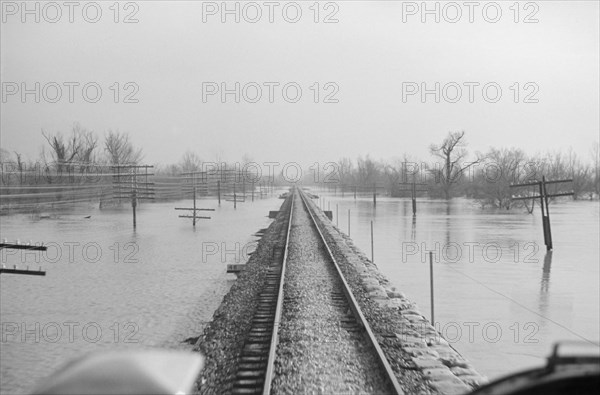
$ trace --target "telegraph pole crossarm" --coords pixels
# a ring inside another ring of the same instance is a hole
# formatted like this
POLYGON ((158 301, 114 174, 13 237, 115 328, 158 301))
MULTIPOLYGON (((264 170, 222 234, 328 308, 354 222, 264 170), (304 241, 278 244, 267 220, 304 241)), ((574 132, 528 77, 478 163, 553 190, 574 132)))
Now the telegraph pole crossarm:
POLYGON ((202 208, 198 208, 196 204, 197 196, 197 180, 202 184, 204 184, 206 180, 206 171, 197 171, 195 172, 187 172, 181 173, 181 180, 191 180, 191 183, 184 184, 184 192, 192 192, 192 197, 193 205, 191 208, 183 207, 174 207, 175 210, 191 211, 191 215, 179 215, 180 218, 192 218, 192 224, 195 228, 197 219, 211 219, 211 217, 201 216, 197 215, 199 211, 215 211, 215 209, 202 208))
POLYGON ((136 211, 139 200, 151 200, 155 199, 154 192, 154 182, 148 182, 148 177, 155 175, 152 173, 148 173, 148 169, 155 167, 151 165, 120 164, 110 166, 113 172, 113 197, 117 199, 131 199, 132 212, 133 218, 133 227, 136 228, 136 211), (143 169, 143 173, 138 171, 143 169), (143 181, 139 180, 143 177, 143 181))
POLYGON ((409 187, 404 189, 400 189, 401 192, 405 192, 409 191, 411 192, 411 196, 413 216, 416 216, 417 208, 416 200, 417 192, 424 192, 429 193, 429 188, 419 188, 416 186, 423 187, 429 185, 425 183, 417 183, 414 174, 412 182, 399 182, 398 184, 401 186, 409 187))
MULTIPOLYGON (((3 264, 0 268, 0 274, 4 273, 7 274, 35 275, 40 276, 45 276, 46 272, 41 270, 41 266, 37 271, 33 270, 29 270, 28 265, 26 269, 17 269, 17 265, 13 265, 13 268, 6 268, 3 264)), ((15 243, 8 243, 5 241, 0 244, 0 249, 6 248, 9 249, 15 249, 37 251, 46 251, 48 247, 41 245, 34 245, 28 244, 24 245, 17 242, 15 243)))
POLYGON ((539 193, 538 195, 518 196, 511 196, 511 200, 527 200, 540 199, 541 210, 544 239, 547 251, 551 251, 553 247, 549 212, 548 199, 553 197, 568 196, 574 195, 574 191, 566 192, 548 193, 546 186, 550 184, 555 184, 568 183, 574 181, 571 179, 546 181, 545 175, 543 176, 541 181, 510 185, 509 188, 515 188, 537 186, 539 193))
POLYGON ((349 185, 349 186, 354 188, 354 198, 356 201, 357 192, 360 190, 368 192, 372 192, 373 198, 373 204, 376 205, 376 196, 380 193, 376 193, 378 189, 385 189, 385 187, 376 185, 374 182, 372 186, 364 185, 349 185))

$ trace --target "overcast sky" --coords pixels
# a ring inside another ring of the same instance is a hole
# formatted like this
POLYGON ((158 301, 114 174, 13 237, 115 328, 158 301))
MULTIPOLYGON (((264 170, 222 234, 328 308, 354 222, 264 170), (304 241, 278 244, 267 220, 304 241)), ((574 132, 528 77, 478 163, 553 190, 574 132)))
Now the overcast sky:
MULTIPOLYGON (((470 150, 486 151, 490 146, 518 146, 530 153, 570 148, 589 158, 589 146, 599 138, 599 1, 551 1, 521 2, 517 13, 512 1, 478 2, 471 8, 458 1, 462 15, 458 20, 457 8, 439 1, 440 21, 436 24, 435 15, 422 14, 421 2, 358 1, 321 2, 317 16, 312 2, 298 2, 302 13, 297 23, 295 5, 277 1, 273 8, 273 23, 269 22, 269 6, 258 1, 262 16, 255 24, 257 8, 239 3, 240 23, 235 23, 235 15, 222 15, 221 2, 142 1, 122 3, 117 16, 111 2, 99 2, 102 14, 94 24, 95 8, 82 1, 73 10, 73 23, 69 22, 69 8, 58 1, 62 14, 58 19, 56 7, 39 3, 39 24, 35 14, 24 14, 20 2, 2 2, 1 73, 2 86, 1 147, 35 159, 44 143, 40 130, 68 132, 75 121, 103 135, 107 129, 125 130, 144 151, 147 163, 173 163, 191 148, 208 161, 218 155, 228 160, 238 160, 245 154, 259 161, 332 161, 344 156, 370 155, 375 158, 390 158, 405 153, 428 159, 428 144, 441 141, 448 131, 465 130, 470 150), (234 93, 227 95, 223 104, 220 92, 208 96, 208 89, 220 88, 223 82, 231 90, 240 82, 240 103, 235 103, 234 93), (422 98, 414 87, 435 90, 435 82, 440 83, 439 104, 432 93, 422 98), (40 82, 40 102, 36 104, 34 93, 21 97, 23 85, 31 90, 40 82), (102 89, 101 99, 92 104, 95 94, 95 85, 102 89), (69 103, 69 87, 63 83, 73 82, 73 102, 69 103), (62 86, 62 95, 56 100, 57 92, 52 82, 62 86), (98 84, 89 86, 85 99, 81 88, 88 83, 98 84), (295 101, 296 87, 302 88, 302 97, 295 101), (262 88, 262 96, 256 100, 256 84, 262 88), (124 103, 127 94, 138 103, 124 103), (473 103, 469 103, 469 85, 473 91, 473 103), (462 96, 458 100, 456 86, 462 87, 462 96), (498 86, 503 95, 494 102, 498 86), (273 104, 269 100, 269 86, 273 91, 273 104), (123 23, 126 16, 138 23, 123 23), (281 88, 290 82, 286 96, 281 88), (496 3, 502 13, 498 20, 496 3), (481 88, 489 83, 486 95, 481 88), (115 90, 120 93, 115 104, 115 90)), ((431 10, 437 2, 427 2, 431 10)), ((35 2, 27 3, 35 11, 35 2)))

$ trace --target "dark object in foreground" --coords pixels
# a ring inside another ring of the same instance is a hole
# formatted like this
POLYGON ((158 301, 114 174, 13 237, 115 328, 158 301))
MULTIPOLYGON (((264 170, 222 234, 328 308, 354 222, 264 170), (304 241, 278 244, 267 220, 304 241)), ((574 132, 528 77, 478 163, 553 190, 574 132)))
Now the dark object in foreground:
POLYGON ((39 246, 35 245, 27 244, 12 243, 8 243, 2 242, 4 243, 0 243, 0 248, 18 249, 27 250, 42 251, 46 251, 48 247, 44 246, 39 246))
POLYGON ((25 269, 25 270, 21 269, 17 269, 15 268, 11 269, 2 267, 1 269, 0 267, 0 274, 4 273, 9 274, 33 275, 44 276, 46 275, 46 272, 41 270, 41 269, 36 271, 34 270, 25 269))
MULTIPOLYGON (((21 269, 17 269, 16 264, 12 269, 6 268, 5 269, 4 264, 0 269, 0 274, 4 273, 9 274, 34 275, 41 276, 45 276, 46 272, 41 270, 41 266, 38 271, 29 270, 29 266, 26 270, 21 269)), ((6 248, 11 249, 31 250, 36 251, 46 251, 48 247, 28 244, 24 245, 19 243, 10 243, 2 242, 0 245, 0 249, 6 248)))
POLYGON ((477 389, 470 395, 494 395, 498 394, 513 395, 553 395, 562 394, 595 395, 600 393, 600 349, 586 343, 576 342, 564 342, 555 344, 552 355, 548 359, 548 366, 529 370, 505 377, 477 389), (585 352, 577 354, 559 355, 559 349, 566 345, 573 345, 585 352))
POLYGON ((156 349, 147 350, 95 352, 70 362, 52 375, 41 382, 40 386, 33 393, 38 395, 61 394, 65 395, 134 394, 192 394, 196 377, 203 366, 204 360, 202 354, 182 351, 173 351, 156 349))

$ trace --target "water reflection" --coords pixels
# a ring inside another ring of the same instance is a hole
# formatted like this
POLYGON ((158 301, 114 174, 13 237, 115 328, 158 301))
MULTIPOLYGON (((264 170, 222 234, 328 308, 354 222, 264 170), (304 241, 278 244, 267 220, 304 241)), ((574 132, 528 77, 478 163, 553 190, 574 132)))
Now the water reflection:
POLYGON ((552 262, 552 257, 553 251, 547 251, 544 257, 544 262, 542 270, 542 274, 540 292, 539 310, 542 315, 546 316, 548 311, 549 301, 550 274, 552 262))
POLYGON ((265 214, 280 207, 282 200, 270 198, 238 205, 237 210, 228 204, 218 205, 214 199, 202 203, 217 210, 212 219, 193 226, 190 221, 179 219, 172 207, 190 202, 159 202, 139 206, 136 231, 132 231, 131 208, 127 207, 99 210, 97 206, 83 205, 61 212, 60 218, 30 220, 28 215, 3 215, 1 222, 1 238, 39 241, 54 246, 48 254, 2 254, 2 264, 37 267, 41 265, 48 273, 45 277, 34 279, 29 276, 1 276, 0 281, 0 306, 2 322, 15 323, 21 328, 38 328, 38 342, 35 329, 23 341, 20 333, 3 337, 0 356, 0 394, 26 393, 35 383, 69 359, 91 350, 130 347, 179 347, 181 341, 199 335, 234 280, 231 274, 226 274, 226 263, 245 263, 244 248, 256 240, 251 235, 271 222, 265 214), (42 329, 57 322, 63 332, 59 340, 47 339, 42 329), (100 328, 99 340, 92 342, 85 339, 81 329, 87 325, 100 328), (63 323, 75 322, 77 333, 70 337, 63 323), (124 339, 131 325, 135 325, 135 337, 124 339), (102 251, 98 258, 95 250, 102 251))
POLYGON ((451 213, 451 201, 447 201, 445 202, 446 206, 445 231, 446 238, 445 236, 445 245, 448 246, 450 245, 450 239, 451 219, 450 215, 451 213))
POLYGON ((550 273, 552 262, 552 257, 553 251, 547 251, 544 257, 544 263, 542 272, 541 289, 541 295, 547 294, 549 290, 550 278, 550 273))
POLYGON ((474 207, 471 201, 459 198, 450 200, 423 199, 419 201, 418 219, 412 216, 410 199, 379 198, 377 213, 372 208, 372 199, 360 196, 355 203, 349 194, 346 199, 326 197, 339 205, 345 221, 347 209, 352 208, 352 237, 356 245, 364 251, 370 251, 369 221, 375 220, 375 253, 379 269, 428 315, 430 304, 427 250, 435 250, 448 264, 438 264, 435 272, 436 320, 441 326, 457 324, 464 333, 452 344, 483 373, 493 378, 518 370, 543 364, 553 342, 566 339, 598 338, 599 315, 598 230, 599 206, 597 202, 552 203, 555 250, 546 254, 540 229, 541 222, 539 211, 529 215, 525 210, 484 210, 474 207), (491 339, 482 330, 486 325, 500 329, 498 339, 491 339), (469 340, 467 323, 476 323, 480 330, 469 340), (462 249, 462 257, 452 262, 456 244, 462 249), (445 242, 453 246, 444 251, 445 242), (409 247, 415 249, 414 253, 408 253, 409 247))

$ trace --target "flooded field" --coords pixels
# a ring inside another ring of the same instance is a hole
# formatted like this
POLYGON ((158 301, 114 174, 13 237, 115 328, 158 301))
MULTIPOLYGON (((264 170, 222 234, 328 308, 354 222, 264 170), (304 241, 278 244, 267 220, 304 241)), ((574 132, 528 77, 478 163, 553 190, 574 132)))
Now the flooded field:
POLYGON ((544 245, 539 205, 531 216, 518 208, 508 211, 482 210, 466 199, 454 199, 450 201, 421 199, 418 203, 417 219, 413 223, 411 199, 378 198, 375 209, 371 197, 335 196, 324 193, 320 206, 332 210, 334 223, 339 212, 338 226, 343 232, 348 232, 348 210, 350 210, 350 234, 357 245, 369 258, 371 254, 370 221, 374 223, 374 262, 396 286, 418 305, 424 315, 430 319, 429 249, 434 251, 434 315, 436 327, 481 373, 493 378, 527 367, 544 364, 554 342, 567 339, 599 341, 599 203, 586 201, 554 203, 549 206, 555 250, 548 254, 544 245))
MULTIPOLYGON (((3 275, 1 281, 2 340, 1 379, 2 394, 24 393, 65 361, 92 350, 129 347, 186 347, 184 340, 199 334, 235 278, 224 271, 226 263, 244 262, 255 241, 254 232, 269 225, 268 210, 277 210, 282 201, 272 197, 238 205, 235 211, 229 201, 218 207, 214 199, 200 202, 198 207, 216 208, 211 220, 201 220, 194 231, 189 219, 180 219, 174 207, 189 206, 189 201, 149 204, 139 206, 137 231, 132 230, 130 207, 100 211, 93 205, 81 205, 67 211, 52 213, 51 218, 18 214, 2 217, 2 239, 44 242, 49 248, 46 253, 2 251, 3 265, 46 269, 46 277, 3 275)), ((379 198, 374 209, 371 197, 334 196, 324 193, 318 201, 324 209, 331 209, 340 229, 347 233, 349 209, 352 239, 370 257, 370 221, 374 224, 374 262, 402 292, 417 303, 422 313, 430 318, 429 250, 434 250, 435 327, 482 373, 492 378, 523 368, 543 364, 553 342, 566 339, 597 340, 599 328, 599 250, 599 202, 556 203, 550 206, 555 252, 547 255, 543 241, 539 212, 529 215, 519 210, 504 211, 482 210, 463 198, 446 201, 421 199, 417 219, 413 221, 410 199, 379 198)))
POLYGON ((215 199, 200 201, 197 207, 216 208, 215 212, 202 213, 213 218, 199 221, 194 231, 190 219, 179 218, 173 207, 191 207, 191 201, 145 204, 138 207, 137 230, 133 232, 131 208, 127 203, 120 209, 98 210, 97 205, 81 205, 64 212, 55 212, 48 218, 19 214, 2 217, 1 238, 11 242, 19 238, 21 243, 42 242, 49 247, 46 253, 2 250, 2 265, 46 269, 46 277, 10 275, 1 275, 2 351, 0 355, 1 374, 0 381, 2 394, 16 394, 30 392, 37 382, 69 359, 93 350, 130 347, 185 347, 184 339, 198 336, 236 277, 226 273, 226 263, 243 263, 255 246, 254 232, 271 224, 267 217, 269 210, 277 210, 283 201, 274 197, 239 204, 234 211, 232 202, 223 202, 219 208, 215 199))

